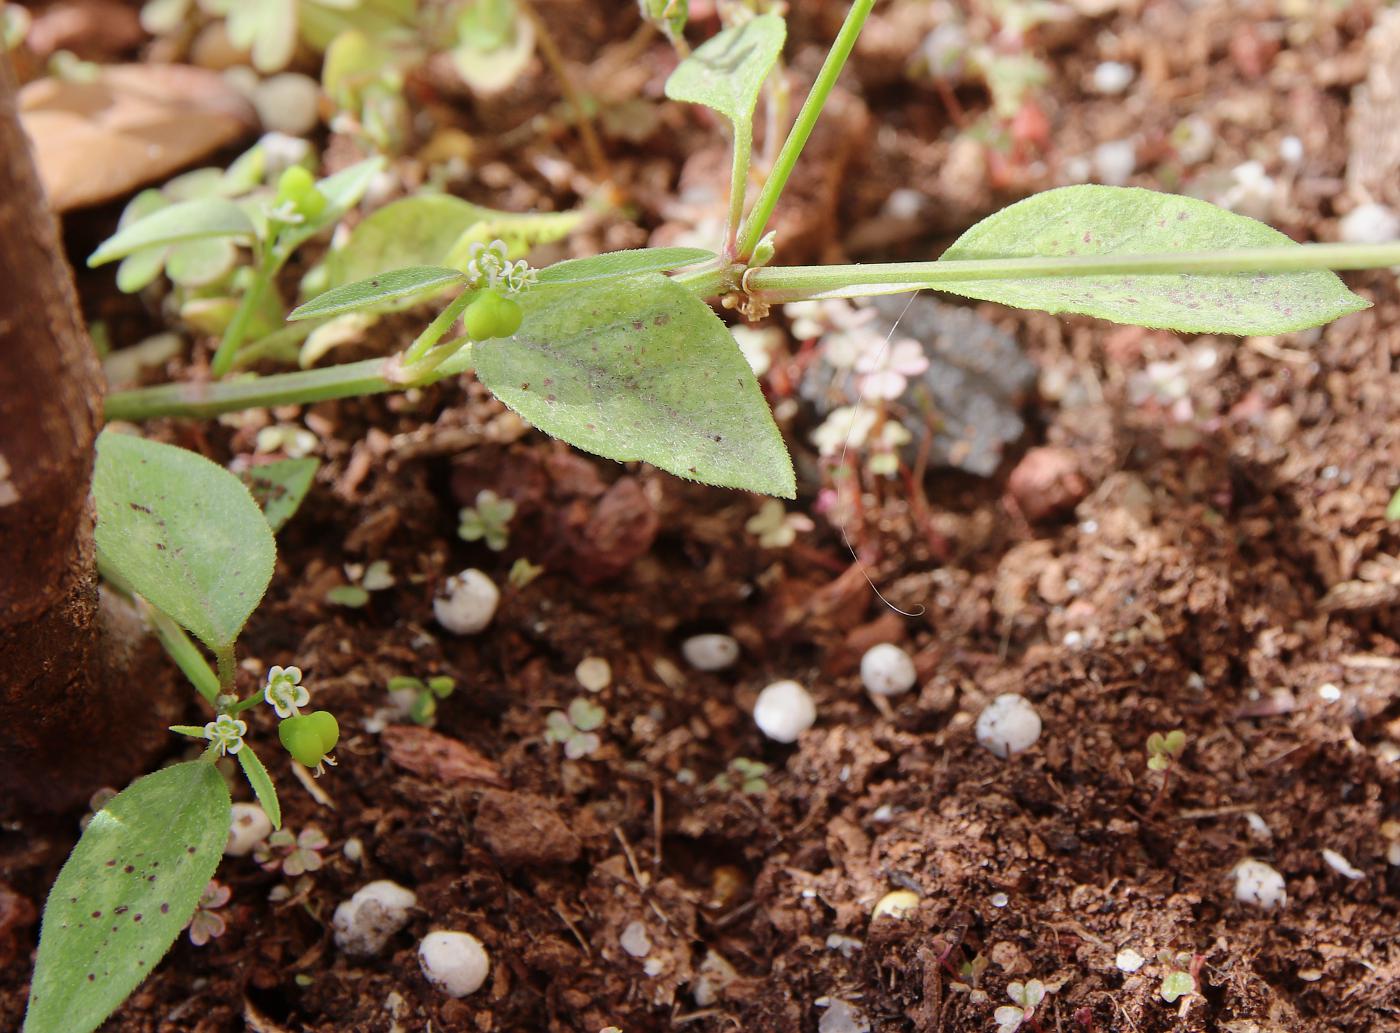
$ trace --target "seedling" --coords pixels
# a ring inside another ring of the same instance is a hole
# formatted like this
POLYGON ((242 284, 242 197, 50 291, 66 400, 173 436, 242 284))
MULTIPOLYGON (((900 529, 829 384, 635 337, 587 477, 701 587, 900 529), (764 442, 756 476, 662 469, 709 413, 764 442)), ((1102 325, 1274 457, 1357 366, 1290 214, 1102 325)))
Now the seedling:
POLYGON ((759 511, 745 523, 745 530, 756 537, 761 547, 772 549, 786 548, 794 543, 799 532, 811 531, 815 525, 805 514, 788 512, 782 502, 776 499, 765 500, 759 511))
POLYGON ((1167 1004, 1174 1004, 1181 1000, 1179 1014, 1184 1017, 1189 1006, 1191 998, 1199 993, 1199 975, 1205 959, 1203 955, 1186 952, 1163 951, 1157 959, 1165 971, 1158 993, 1167 1004))
POLYGON ((594 732, 606 721, 606 710, 584 697, 577 697, 569 705, 567 711, 552 711, 546 718, 546 741, 563 745, 566 758, 576 760, 593 754, 601 745, 600 737, 594 732))
POLYGON ((280 872, 291 879, 321 869, 323 862, 320 853, 329 845, 329 841, 318 827, 310 826, 295 836, 289 829, 280 829, 271 834, 268 839, 254 850, 254 859, 266 872, 280 872))
MULTIPOLYGON (((769 13, 730 26, 695 50, 667 80, 667 97, 712 108, 731 129, 732 159, 727 216, 715 250, 667 248, 617 252, 534 269, 518 263, 532 243, 569 233, 582 213, 502 215, 442 195, 407 198, 365 218, 305 286, 313 298, 289 316, 309 329, 344 314, 370 314, 438 298, 442 309, 411 345, 388 357, 264 376, 142 388, 106 396, 109 420, 190 417, 410 389, 471 370, 496 397, 540 429, 585 450, 620 461, 647 461, 682 478, 788 498, 797 492, 793 466, 753 371, 707 298, 756 319, 776 305, 941 289, 966 298, 1194 333, 1272 335, 1318 326, 1367 306, 1332 270, 1400 266, 1400 243, 1300 245, 1261 223, 1190 198, 1105 186, 1072 186, 1030 197, 974 225, 935 261, 878 265, 780 266, 768 223, 875 0, 856 0, 750 205, 754 111, 785 44, 784 21, 769 13)), ((270 524, 235 476, 192 453, 108 432, 99 441, 94 487, 99 564, 106 577, 144 597, 164 645, 213 710, 205 757, 139 779, 96 814, 49 896, 26 1023, 28 1033, 90 1033, 116 1008, 178 936, 212 877, 229 830, 229 791, 211 762, 220 750, 236 757, 273 823, 280 823, 272 782, 236 721, 262 694, 238 698, 234 641, 271 579, 275 549, 270 524), (112 858, 161 862, 158 892, 105 867, 112 858), (84 916, 120 904, 146 918, 137 924, 90 923, 84 916), (216 674, 186 631, 213 651, 216 674)), ((252 251, 245 284, 224 297, 228 318, 205 313, 223 335, 210 367, 216 379, 230 372, 265 315, 281 315, 273 279, 301 244, 332 227, 362 196, 383 163, 373 159, 318 181, 294 170, 245 190, 169 204, 124 226, 90 260, 97 265, 143 253, 169 271, 172 248, 196 241, 222 262, 230 244, 252 251)), ((229 14, 263 66, 274 67, 286 51, 287 11, 300 32, 335 8, 360 14, 411 11, 401 0, 232 5, 202 0, 204 9, 229 14), (279 35, 262 24, 275 8, 279 35)), ((459 580, 433 605, 440 624, 462 634, 484 630, 496 606, 495 586, 459 580)), ((815 721, 815 707, 800 686, 766 690, 755 716, 766 735, 790 743, 815 721)), ((550 717, 550 735, 576 757, 596 750, 603 713, 585 699, 550 717)), ((289 749, 307 759, 332 745, 331 724, 313 713, 292 716, 289 749)), ((265 355, 307 333, 293 326, 257 343, 265 355)), ((906 376, 908 353, 893 366, 872 359, 865 377, 906 376)), ((190 0, 162 0, 147 11, 184 13, 190 0)), ((660 9, 678 36, 681 4, 660 9)), ((1015 1022, 1035 1021, 1026 995, 1015 1022)))
MULTIPOLYGON (((950 983, 950 990, 968 994, 969 1003, 982 1004, 989 1002, 988 994, 981 987, 981 980, 990 965, 990 960, 979 952, 956 968, 956 979, 950 983)), ((945 967, 951 968, 948 962, 944 959, 945 967)))
POLYGON ((438 701, 449 697, 456 688, 456 680, 448 676, 430 676, 426 681, 412 676, 397 676, 389 679, 387 689, 392 694, 411 694, 411 701, 408 707, 408 713, 411 720, 420 725, 431 725, 436 717, 438 701))
MULTIPOLYGON (((517 506, 513 500, 500 498, 494 491, 488 489, 478 492, 474 506, 462 508, 459 512, 459 537, 466 541, 483 541, 492 551, 501 551, 509 542, 509 525, 516 512, 517 506)), ((479 304, 481 299, 474 303, 479 304)))
POLYGON ((392 587, 396 582, 388 561, 378 560, 367 565, 351 564, 344 568, 350 583, 333 587, 326 592, 326 600, 331 603, 352 608, 359 608, 368 604, 372 593, 392 587))
POLYGON ((218 912, 231 898, 231 889, 215 880, 211 880, 200 898, 195 912, 188 925, 188 938, 193 945, 202 946, 224 934, 227 927, 225 917, 218 912))
POLYGON ((714 778, 711 783, 712 787, 725 791, 733 790, 737 787, 740 792, 749 795, 761 795, 767 792, 768 788, 766 777, 770 770, 768 765, 748 758, 740 757, 731 761, 727 770, 714 778))
POLYGON ((999 1007, 995 1010, 994 1018, 998 1025, 997 1033, 1015 1033, 1025 1025, 1037 1033, 1043 1033, 1043 1028, 1039 1021, 1038 1012, 1045 998, 1050 992, 1040 980, 1032 979, 1025 983, 1011 982, 1007 988, 1007 995, 1015 1004, 999 1007))
POLYGON ((1187 738, 1184 732, 1178 729, 1164 734, 1155 732, 1148 736, 1146 745, 1147 767, 1151 772, 1162 772, 1162 779, 1152 803, 1149 808, 1149 813, 1154 812, 1165 797, 1173 774, 1187 745, 1187 738))

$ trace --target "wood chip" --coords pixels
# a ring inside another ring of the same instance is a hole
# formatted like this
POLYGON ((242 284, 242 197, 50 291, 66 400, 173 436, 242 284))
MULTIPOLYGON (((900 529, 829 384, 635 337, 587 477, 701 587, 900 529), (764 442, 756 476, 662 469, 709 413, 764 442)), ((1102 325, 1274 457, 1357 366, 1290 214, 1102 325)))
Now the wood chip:
POLYGON ((396 725, 385 729, 381 737, 389 758, 396 765, 412 773, 448 785, 474 781, 504 789, 506 783, 495 763, 461 742, 426 728, 396 725))
POLYGON ((252 132, 257 119, 247 101, 218 74, 196 67, 152 64, 103 66, 93 82, 72 82, 48 78, 25 85, 20 94, 21 121, 33 145, 40 177, 52 208, 61 212, 126 196, 139 187, 164 180, 173 173, 252 132))

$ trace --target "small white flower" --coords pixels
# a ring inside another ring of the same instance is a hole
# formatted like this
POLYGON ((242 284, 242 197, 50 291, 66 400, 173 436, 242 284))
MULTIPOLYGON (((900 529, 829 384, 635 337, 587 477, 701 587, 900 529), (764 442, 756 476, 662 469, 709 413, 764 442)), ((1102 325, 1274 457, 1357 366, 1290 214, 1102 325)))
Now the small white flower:
POLYGON ((308 704, 310 699, 309 690, 301 685, 302 673, 297 666, 283 667, 275 665, 268 670, 264 700, 273 707, 279 717, 284 719, 299 714, 299 708, 308 704))
POLYGON ((863 447, 877 420, 877 412, 872 408, 862 405, 838 407, 831 412, 826 419, 811 435, 812 443, 817 446, 821 455, 825 457, 837 456, 845 447, 858 450, 863 447))
POLYGON ((247 732, 248 724, 227 714, 221 714, 213 721, 206 724, 204 728, 204 737, 211 742, 221 755, 230 755, 238 753, 243 748, 243 737, 247 732))

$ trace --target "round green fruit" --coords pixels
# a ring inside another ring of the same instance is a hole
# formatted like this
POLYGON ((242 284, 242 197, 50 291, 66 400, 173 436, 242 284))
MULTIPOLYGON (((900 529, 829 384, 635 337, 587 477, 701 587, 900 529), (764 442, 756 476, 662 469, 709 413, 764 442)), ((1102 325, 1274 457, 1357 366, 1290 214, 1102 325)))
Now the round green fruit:
POLYGON ((519 329, 523 318, 523 310, 517 302, 503 297, 495 290, 483 290, 467 307, 463 315, 463 324, 472 340, 481 341, 493 338, 509 337, 519 329))
POLYGON ((330 712, 316 711, 286 719, 279 726, 279 737, 285 749, 300 763, 308 767, 316 767, 337 744, 339 736, 338 722, 330 712))

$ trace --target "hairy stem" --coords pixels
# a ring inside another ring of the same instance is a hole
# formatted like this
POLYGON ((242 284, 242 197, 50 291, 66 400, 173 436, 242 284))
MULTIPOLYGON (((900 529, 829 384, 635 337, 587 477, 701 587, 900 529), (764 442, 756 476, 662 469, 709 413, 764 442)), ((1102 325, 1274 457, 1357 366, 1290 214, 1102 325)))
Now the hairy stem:
POLYGON ((746 259, 761 238, 778 200, 838 77, 874 4, 874 0, 855 0, 774 163, 773 168, 758 197, 740 236, 738 255, 746 259))
POLYGON ((236 690, 236 666, 234 645, 230 643, 228 646, 215 649, 220 692, 224 694, 234 694, 236 690))
POLYGON ((284 262, 287 255, 280 254, 275 237, 264 250, 253 280, 240 302, 223 336, 211 362, 211 373, 216 377, 221 377, 230 372, 248 331, 249 326, 274 278, 284 262))
POLYGON ((220 690, 220 680, 186 632, 172 619, 161 610, 147 604, 145 610, 148 624, 155 632, 164 649, 201 695, 212 704, 216 703, 220 690))
POLYGON ((738 235, 743 217, 748 185, 752 150, 752 122, 747 120, 742 124, 731 125, 733 141, 732 153, 733 157, 730 191, 730 201, 724 240, 723 255, 732 260, 737 254, 738 235))
POLYGON ((1311 244, 1201 252, 1062 256, 881 264, 761 268, 750 270, 743 280, 747 290, 770 301, 814 297, 853 297, 909 291, 961 281, 1114 275, 1268 273, 1319 270, 1365 269, 1400 265, 1400 243, 1379 244, 1311 244))
POLYGON ((458 295, 420 334, 404 353, 403 359, 406 364, 415 363, 429 352, 453 326, 464 311, 478 295, 479 291, 467 290, 458 295))

